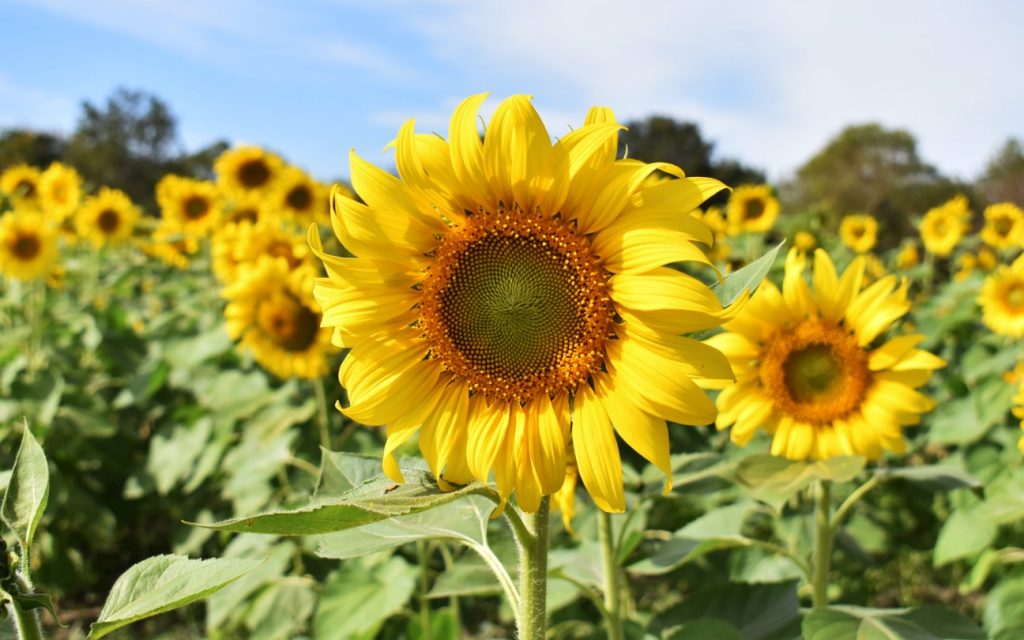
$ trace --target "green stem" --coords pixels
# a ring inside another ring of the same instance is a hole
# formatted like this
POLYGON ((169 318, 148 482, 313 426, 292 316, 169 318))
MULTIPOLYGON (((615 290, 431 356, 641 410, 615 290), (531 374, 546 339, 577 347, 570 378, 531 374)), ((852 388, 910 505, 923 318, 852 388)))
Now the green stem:
MULTIPOLYGON (((458 596, 453 593, 450 598, 450 610, 454 621, 455 619, 457 635, 461 637, 461 620, 458 596)), ((454 559, 447 545, 442 541, 438 547, 444 563, 446 571, 451 571, 454 565, 454 559)))
MULTIPOLYGON (((43 635, 42 628, 38 610, 24 610, 19 607, 16 601, 12 599, 8 605, 14 616, 16 626, 19 640, 43 640, 43 635)), ((19 572, 16 578, 19 584, 20 589, 24 592, 31 592, 32 588, 31 581, 23 574, 19 572)))
POLYGON ((830 506, 829 502, 830 486, 828 481, 820 479, 814 484, 816 523, 813 561, 813 608, 818 609, 828 607, 828 593, 832 537, 832 530, 830 522, 830 506))
POLYGON ((331 446, 329 428, 329 418, 326 395, 322 377, 316 377, 313 382, 316 395, 318 412, 317 421, 319 431, 320 445, 326 450, 331 451, 331 446))
POLYGON ((879 484, 881 480, 880 475, 876 474, 870 477, 867 481, 851 493, 839 506, 830 521, 830 528, 833 536, 840 527, 845 517, 851 508, 866 494, 879 484))
POLYGON ((420 575, 420 595, 419 593, 421 623, 423 628, 422 637, 426 640, 432 640, 430 613, 430 606, 427 598, 427 594, 429 590, 429 574, 427 546, 425 541, 419 540, 416 544, 418 553, 420 566, 421 570, 420 575))
POLYGON ((612 525, 611 514, 598 510, 599 523, 599 541, 602 551, 602 559, 604 574, 604 608, 606 613, 607 633, 608 640, 623 640, 622 591, 619 584, 619 569, 612 525))
POLYGON ((544 640, 547 628, 546 594, 547 588, 547 570, 550 504, 550 497, 544 496, 536 514, 527 514, 524 520, 528 534, 524 539, 520 539, 520 550, 521 608, 518 618, 519 640, 544 640))

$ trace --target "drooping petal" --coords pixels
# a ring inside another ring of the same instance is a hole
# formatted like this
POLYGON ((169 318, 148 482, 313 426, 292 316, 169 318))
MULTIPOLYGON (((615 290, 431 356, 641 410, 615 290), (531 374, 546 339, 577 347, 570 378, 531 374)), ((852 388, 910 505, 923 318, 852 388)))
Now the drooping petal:
POLYGON ((574 397, 572 428, 572 439, 580 475, 588 492, 598 507, 607 512, 624 512, 625 503, 621 461, 612 425, 600 401, 587 385, 581 385, 574 397))

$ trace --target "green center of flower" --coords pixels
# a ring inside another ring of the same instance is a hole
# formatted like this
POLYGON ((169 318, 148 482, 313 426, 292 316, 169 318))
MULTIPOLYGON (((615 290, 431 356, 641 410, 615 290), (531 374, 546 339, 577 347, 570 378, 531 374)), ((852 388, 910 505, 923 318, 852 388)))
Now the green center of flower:
POLYGON ((15 192, 20 192, 23 197, 30 198, 35 197, 37 188, 35 181, 24 179, 16 183, 15 192))
POLYGON ((999 217, 994 221, 994 225, 997 235, 1004 237, 1009 236, 1014 226, 1013 221, 1007 217, 999 217))
POLYGON ((744 206, 744 220, 757 220, 764 214, 765 208, 765 202, 759 198, 752 198, 754 199, 747 200, 744 206))
POLYGON ((201 196, 190 196, 185 201, 183 207, 185 215, 188 219, 193 220, 201 219, 206 216, 210 208, 210 204, 208 200, 201 196))
POLYGON ((307 185, 299 185, 289 190, 286 196, 286 204, 293 209, 300 211, 304 211, 309 208, 313 201, 313 194, 307 185))
POLYGON ((116 211, 108 209, 101 212, 97 218, 97 225, 104 234, 111 234, 116 231, 120 224, 120 216, 116 211))
POLYGON ((239 181, 245 188, 252 189, 258 188, 266 184, 269 180, 271 176, 270 170, 266 163, 260 159, 253 159, 243 162, 240 166, 237 174, 239 181))
POLYGON ((264 333, 283 349, 290 352, 301 352, 307 350, 315 341, 320 322, 320 316, 289 293, 273 295, 258 307, 258 322, 264 333))
POLYGON ((783 366, 785 383, 796 402, 809 402, 831 395, 841 383, 842 365, 834 356, 831 347, 819 344, 791 353, 783 366))
POLYGON ((230 222, 237 223, 247 222, 255 224, 258 219, 258 213, 256 209, 252 207, 245 207, 243 208, 235 209, 230 216, 230 222))
POLYGON ((1024 309, 1024 285, 1019 284, 1015 284, 1010 286, 1006 293, 1006 300, 1007 304, 1012 310, 1017 311, 1024 309))
POLYGON ((31 260, 40 254, 42 247, 39 237, 33 234, 23 234, 17 236, 15 240, 12 244, 12 253, 18 258, 25 261, 31 260))

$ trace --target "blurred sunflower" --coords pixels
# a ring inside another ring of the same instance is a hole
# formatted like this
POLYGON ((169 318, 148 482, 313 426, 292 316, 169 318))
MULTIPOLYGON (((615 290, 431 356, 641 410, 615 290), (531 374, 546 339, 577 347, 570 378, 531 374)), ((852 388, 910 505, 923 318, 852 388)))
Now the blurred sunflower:
POLYGON ((948 256, 966 233, 971 216, 966 196, 958 195, 945 203, 928 211, 922 220, 920 230, 922 240, 927 251, 937 256, 944 257, 948 256))
POLYGON ((563 486, 551 496, 552 512, 560 512, 565 530, 572 535, 573 531, 571 524, 575 513, 576 488, 578 484, 579 474, 577 464, 571 450, 571 443, 563 486))
POLYGON ((17 164, 6 169, 0 176, 0 190, 9 196, 15 204, 25 206, 39 206, 39 182, 41 175, 39 169, 25 164, 17 164))
POLYGON ((915 348, 925 337, 918 335, 897 335, 872 348, 873 343, 910 309, 906 280, 901 285, 892 274, 863 289, 865 258, 857 257, 840 277, 822 248, 814 253, 813 290, 803 278, 805 257, 794 248, 787 257, 782 291, 766 280, 740 315, 725 325, 726 332, 712 337, 706 342, 727 354, 739 381, 718 394, 718 429, 731 428, 731 440, 744 447, 759 428, 772 435, 771 454, 799 460, 858 454, 876 460, 884 451, 904 452, 901 427, 918 423, 921 414, 931 410, 935 403, 917 391, 944 362, 933 354, 915 348))
POLYGON ((898 269, 905 270, 917 266, 920 262, 920 253, 916 244, 911 242, 904 245, 896 255, 896 265, 898 269))
POLYGON ((262 260, 239 272, 237 280, 225 289, 224 295, 228 302, 225 315, 229 335, 252 353, 259 364, 280 378, 318 378, 329 371, 329 358, 339 350, 331 342, 332 329, 321 327, 322 310, 312 295, 313 280, 309 272, 289 270, 283 262, 272 260, 262 260))
POLYGON ((744 232, 765 232, 771 230, 779 214, 779 201, 772 195, 771 188, 767 185, 744 185, 735 189, 729 198, 728 209, 729 235, 734 235, 744 232))
POLYGON ((215 162, 214 168, 217 175, 217 184, 225 194, 234 195, 245 192, 270 193, 276 185, 285 164, 277 155, 255 146, 242 146, 223 152, 215 162))
POLYGON ((1007 249, 1020 247, 1024 241, 1024 211, 1012 203, 999 203, 988 206, 984 211, 985 224, 981 231, 980 236, 983 242, 996 249, 1007 249))
MULTIPOLYGON (((1021 428, 1024 429, 1024 383, 1021 383, 1017 393, 1013 399, 1014 406, 1013 409, 1013 414, 1019 419, 1021 419, 1021 428)), ((1024 435, 1022 435, 1018 441, 1018 447, 1023 455, 1024 453, 1024 435)))
POLYGON ((793 238, 794 246, 799 250, 806 253, 814 250, 817 246, 817 241, 814 235, 806 231, 798 231, 793 238))
POLYGON ((284 262, 289 270, 305 270, 315 275, 319 273, 318 263, 304 237, 296 233, 283 221, 270 221, 240 229, 234 240, 235 244, 234 255, 236 263, 254 263, 266 257, 284 262))
POLYGON ((866 214, 855 214, 846 216, 841 221, 839 232, 842 243, 856 253, 863 254, 872 250, 877 242, 878 223, 874 217, 866 214))
POLYGON ((1024 337, 1024 254, 1009 265, 1000 265, 984 281, 977 300, 982 309, 982 321, 996 334, 1011 337, 1024 337))
POLYGON ((969 252, 965 252, 957 256, 956 261, 956 269, 952 277, 955 282, 962 282, 971 276, 978 265, 977 257, 969 252))
POLYGON ((163 221, 170 228, 178 230, 186 234, 201 237, 207 235, 213 227, 220 220, 222 213, 221 197, 216 185, 208 181, 201 181, 174 175, 168 175, 161 179, 156 188, 157 201, 160 207, 163 221))
POLYGON ((0 272, 9 277, 25 281, 46 277, 55 269, 58 258, 58 233, 56 227, 35 209, 16 209, 0 217, 0 272))
POLYGON ((720 208, 716 207, 710 207, 702 213, 700 209, 695 209, 692 213, 706 224, 712 232, 713 236, 712 245, 704 251, 712 263, 721 263, 727 260, 731 252, 731 248, 727 240, 727 222, 720 208))
POLYGON ((150 239, 142 243, 141 247, 144 253, 168 265, 181 270, 185 270, 190 266, 192 257, 199 249, 199 242, 196 237, 183 234, 180 230, 164 221, 162 221, 153 232, 150 239))
POLYGON ((350 154, 352 183, 365 204, 334 192, 332 222, 337 238, 356 258, 325 255, 313 227, 308 239, 328 270, 314 290, 338 346, 351 348, 338 374, 351 402, 342 412, 361 423, 388 427, 383 466, 391 478, 402 480, 394 450, 419 430, 419 446, 441 483, 487 481, 492 471, 503 500, 515 492, 520 507, 531 513, 564 485, 571 440, 582 481, 598 506, 607 511, 624 510, 622 469, 616 435, 669 476, 668 421, 702 425, 714 420, 715 408, 694 380, 732 380, 728 362, 718 351, 679 334, 719 325, 734 314, 739 305, 724 310, 707 285, 666 265, 683 261, 709 262, 696 243, 711 244, 709 228, 689 212, 724 186, 712 179, 686 178, 676 166, 615 159, 619 127, 609 109, 592 108, 585 123, 554 143, 527 96, 512 96, 499 104, 482 140, 476 116, 485 94, 471 97, 457 107, 450 123, 450 143, 433 134, 415 134, 411 120, 400 129, 395 145, 399 179, 350 154), (645 187, 645 179, 657 169, 676 177, 645 187))
POLYGON ((271 199, 273 206, 306 228, 310 223, 329 224, 329 189, 298 167, 289 166, 282 170, 271 199))
POLYGON ((76 216, 75 221, 79 236, 90 240, 96 248, 120 242, 130 238, 141 214, 128 196, 120 190, 102 187, 96 195, 88 198, 76 216))
POLYGON ((999 262, 998 256, 988 247, 981 247, 977 252, 977 266, 981 269, 987 271, 993 270, 999 262))
POLYGON ((243 224, 255 224, 261 221, 268 221, 273 215, 270 201, 256 193, 238 194, 224 207, 222 221, 224 226, 243 224))
POLYGON ((82 178, 74 168, 54 161, 41 175, 37 187, 41 207, 49 218, 62 221, 71 217, 81 203, 82 195, 82 178))

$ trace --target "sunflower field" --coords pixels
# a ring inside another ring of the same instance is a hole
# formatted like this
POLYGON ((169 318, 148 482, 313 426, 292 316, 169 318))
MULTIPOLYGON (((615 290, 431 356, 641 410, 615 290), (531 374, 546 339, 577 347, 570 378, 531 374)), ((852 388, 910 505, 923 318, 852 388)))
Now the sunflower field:
POLYGON ((349 154, 351 185, 324 184, 268 149, 237 145, 219 154, 210 176, 163 174, 146 204, 63 163, 0 166, 0 448, 3 470, 0 638, 417 639, 806 640, 1024 638, 1024 230, 1023 203, 955 195, 935 199, 900 227, 868 210, 840 215, 821 207, 791 210, 771 184, 726 184, 657 158, 633 159, 613 110, 595 106, 569 131, 548 129, 526 96, 507 97, 481 126, 482 94, 456 106, 445 137, 402 125, 392 143, 394 172, 349 154))

